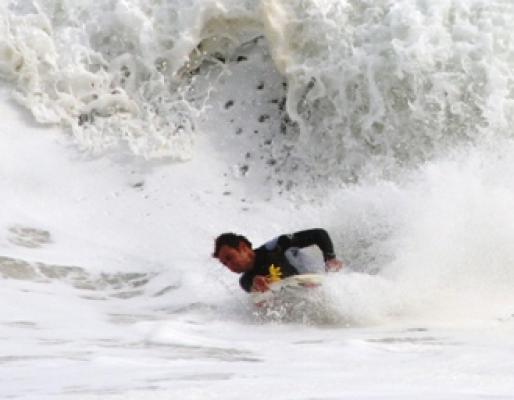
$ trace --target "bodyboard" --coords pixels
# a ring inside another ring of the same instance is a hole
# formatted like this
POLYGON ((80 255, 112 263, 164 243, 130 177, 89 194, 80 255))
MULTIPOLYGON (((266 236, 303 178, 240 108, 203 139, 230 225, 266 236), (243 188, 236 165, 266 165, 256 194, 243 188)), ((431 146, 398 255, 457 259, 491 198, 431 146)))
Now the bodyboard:
POLYGON ((273 283, 269 285, 269 290, 265 292, 251 292, 251 299, 255 305, 260 306, 282 294, 283 293, 295 291, 303 291, 322 286, 325 277, 321 274, 301 274, 299 275, 294 275, 273 283))

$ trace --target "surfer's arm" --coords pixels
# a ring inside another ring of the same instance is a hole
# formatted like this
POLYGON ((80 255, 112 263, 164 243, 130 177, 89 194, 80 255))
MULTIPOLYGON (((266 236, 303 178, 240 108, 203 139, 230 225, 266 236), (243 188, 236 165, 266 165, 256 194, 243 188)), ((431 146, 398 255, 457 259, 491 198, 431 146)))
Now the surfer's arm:
POLYGON ((267 278, 263 276, 258 275, 253 278, 253 281, 251 291, 262 292, 269 290, 269 284, 267 278))
POLYGON ((243 275, 240 280, 240 287, 247 292, 266 292, 269 288, 269 282, 265 276, 258 275, 251 277, 252 276, 243 275))
POLYGON ((329 235, 326 230, 319 228, 301 231, 299 231, 289 235, 284 235, 279 237, 278 243, 284 252, 288 247, 297 247, 302 248, 314 245, 318 246, 322 253, 325 262, 336 258, 332 242, 329 235))
POLYGON ((290 247, 297 247, 301 248, 314 245, 318 246, 322 253, 324 258, 326 271, 339 271, 343 265, 336 257, 331 239, 327 231, 319 228, 296 232, 290 235, 284 235, 279 238, 278 243, 284 250, 290 247))
POLYGON ((339 260, 336 258, 332 258, 334 259, 327 260, 325 263, 325 270, 328 272, 334 272, 338 271, 343 267, 343 263, 339 260))
POLYGON ((240 278, 239 282, 242 289, 246 291, 247 292, 251 292, 253 283, 252 277, 246 274, 243 274, 240 278))
POLYGON ((269 288, 269 281, 265 276, 259 275, 252 276, 254 275, 243 274, 240 279, 239 283, 240 283, 241 288, 247 292, 266 292, 269 288))

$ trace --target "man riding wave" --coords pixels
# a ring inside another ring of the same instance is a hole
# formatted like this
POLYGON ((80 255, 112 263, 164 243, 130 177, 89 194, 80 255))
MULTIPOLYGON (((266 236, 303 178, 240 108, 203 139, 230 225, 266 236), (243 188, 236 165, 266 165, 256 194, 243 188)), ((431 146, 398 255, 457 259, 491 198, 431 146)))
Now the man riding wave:
POLYGON ((322 251, 326 271, 337 271, 341 269, 343 264, 336 257, 329 234, 324 229, 316 228, 279 236, 254 249, 250 241, 244 236, 233 233, 223 233, 216 238, 213 256, 234 273, 242 274, 240 278, 240 284, 243 289, 248 292, 256 291, 261 292, 268 290, 270 284, 287 277, 300 274, 299 270, 294 261, 299 249, 315 245, 322 251))

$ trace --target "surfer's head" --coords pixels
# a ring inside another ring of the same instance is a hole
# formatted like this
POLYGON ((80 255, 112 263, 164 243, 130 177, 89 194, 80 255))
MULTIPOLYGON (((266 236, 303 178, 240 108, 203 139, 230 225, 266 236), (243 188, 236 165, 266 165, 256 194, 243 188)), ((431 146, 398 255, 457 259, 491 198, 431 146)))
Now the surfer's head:
POLYGON ((253 267, 255 256, 251 242, 244 236, 231 233, 224 233, 217 237, 215 241, 215 249, 213 255, 216 258, 224 265, 233 272, 238 273, 242 273, 248 271, 253 267))

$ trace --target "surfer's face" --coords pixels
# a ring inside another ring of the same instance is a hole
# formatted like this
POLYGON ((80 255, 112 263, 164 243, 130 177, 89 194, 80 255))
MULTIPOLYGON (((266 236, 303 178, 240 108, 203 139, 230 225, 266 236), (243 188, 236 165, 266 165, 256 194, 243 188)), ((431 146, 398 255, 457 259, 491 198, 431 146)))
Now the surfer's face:
POLYGON ((253 266, 255 254, 251 248, 245 242, 240 242, 237 248, 235 248, 225 245, 221 247, 218 253, 218 258, 220 262, 233 272, 238 273, 242 273, 250 270, 253 266))

